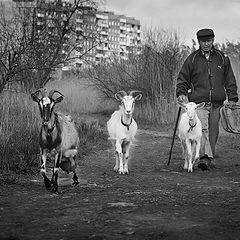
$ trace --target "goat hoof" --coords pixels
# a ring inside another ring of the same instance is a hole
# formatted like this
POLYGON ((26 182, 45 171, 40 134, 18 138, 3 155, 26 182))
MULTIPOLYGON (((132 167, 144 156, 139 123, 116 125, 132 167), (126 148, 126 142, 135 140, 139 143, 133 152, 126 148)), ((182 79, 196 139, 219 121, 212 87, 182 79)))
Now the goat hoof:
POLYGON ((47 178, 44 178, 44 183, 47 190, 51 190, 52 186, 52 182, 47 178))
POLYGON ((74 181, 72 184, 74 186, 76 186, 80 183, 78 181, 74 181))
POLYGON ((56 194, 57 196, 59 193, 58 189, 57 189, 53 187, 51 189, 52 193, 56 194))
POLYGON ((53 183, 51 189, 52 192, 56 194, 59 194, 58 190, 58 186, 57 185, 53 183))
POLYGON ((58 189, 52 189, 52 192, 57 195, 59 195, 59 193, 58 189))

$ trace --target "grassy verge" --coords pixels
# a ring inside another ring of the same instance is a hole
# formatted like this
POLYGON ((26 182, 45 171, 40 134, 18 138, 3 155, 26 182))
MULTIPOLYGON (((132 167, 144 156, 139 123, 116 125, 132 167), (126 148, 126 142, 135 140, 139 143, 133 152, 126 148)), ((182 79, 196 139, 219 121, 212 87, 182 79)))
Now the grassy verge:
MULTIPOLYGON (((21 93, 10 92, 6 91, 1 95, 0 108, 0 153, 1 157, 0 166, 0 183, 7 184, 12 184, 16 183, 19 175, 29 175, 38 174, 40 165, 39 160, 39 147, 38 140, 40 124, 40 116, 37 104, 32 101, 29 95, 21 93)), ((62 105, 57 106, 56 110, 72 115, 73 119, 75 120, 80 139, 79 154, 79 158, 81 158, 93 151, 106 148, 108 144, 105 126, 105 120, 102 119, 101 114, 91 116, 85 113, 86 109, 85 107, 88 99, 83 100, 84 106, 79 103, 77 107, 76 95, 72 95, 72 102, 75 101, 74 109, 69 108, 67 112, 66 108, 66 104, 64 101, 62 105)), ((71 97, 69 93, 67 99, 71 106, 71 97)))

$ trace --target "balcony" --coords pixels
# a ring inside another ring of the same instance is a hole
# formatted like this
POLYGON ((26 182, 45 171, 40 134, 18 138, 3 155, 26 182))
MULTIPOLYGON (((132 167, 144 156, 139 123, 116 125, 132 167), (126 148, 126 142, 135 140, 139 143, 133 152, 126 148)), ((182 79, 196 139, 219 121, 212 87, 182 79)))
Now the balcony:
POLYGON ((126 23, 126 19, 120 18, 120 22, 122 23, 126 23))
POLYGON ((103 31, 103 30, 99 33, 102 35, 108 35, 108 32, 107 31, 103 31))
POLYGON ((120 30, 126 31, 127 30, 126 26, 120 26, 120 30))
POLYGON ((107 15, 97 14, 96 13, 96 18, 101 19, 103 19, 108 20, 108 16, 107 15))
POLYGON ((94 57, 98 58, 102 58, 103 56, 103 54, 98 54, 100 53, 96 54, 96 56, 94 57))
POLYGON ((99 20, 97 24, 100 28, 101 27, 109 28, 109 25, 107 23, 100 21, 99 20))
POLYGON ((37 13, 37 17, 39 18, 43 18, 45 15, 42 13, 37 13))
POLYGON ((78 18, 77 20, 76 18, 76 23, 83 23, 83 19, 78 18))
POLYGON ((76 29, 76 31, 80 32, 78 31, 83 31, 83 29, 81 27, 77 26, 76 29))

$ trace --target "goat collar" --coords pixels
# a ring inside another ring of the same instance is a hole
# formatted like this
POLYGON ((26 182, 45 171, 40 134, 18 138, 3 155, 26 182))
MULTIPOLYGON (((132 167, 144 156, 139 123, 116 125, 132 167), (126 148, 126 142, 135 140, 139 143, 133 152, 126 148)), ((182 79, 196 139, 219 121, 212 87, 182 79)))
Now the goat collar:
POLYGON ((122 125, 123 125, 128 128, 126 129, 129 130, 129 128, 132 122, 132 117, 129 124, 125 124, 123 121, 122 117, 121 116, 121 121, 122 125))
POLYGON ((193 125, 192 126, 189 120, 189 127, 190 125, 188 132, 192 131, 193 129, 197 124, 197 122, 193 125))

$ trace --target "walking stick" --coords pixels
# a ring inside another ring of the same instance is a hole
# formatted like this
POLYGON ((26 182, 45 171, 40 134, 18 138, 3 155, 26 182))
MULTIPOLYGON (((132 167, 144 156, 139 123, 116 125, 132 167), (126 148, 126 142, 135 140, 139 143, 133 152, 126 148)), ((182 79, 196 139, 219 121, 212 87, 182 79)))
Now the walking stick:
POLYGON ((173 134, 171 146, 169 154, 169 157, 167 165, 169 166, 171 160, 172 152, 173 147, 176 133, 177 128, 180 115, 181 111, 181 107, 179 107, 176 121, 173 134))

